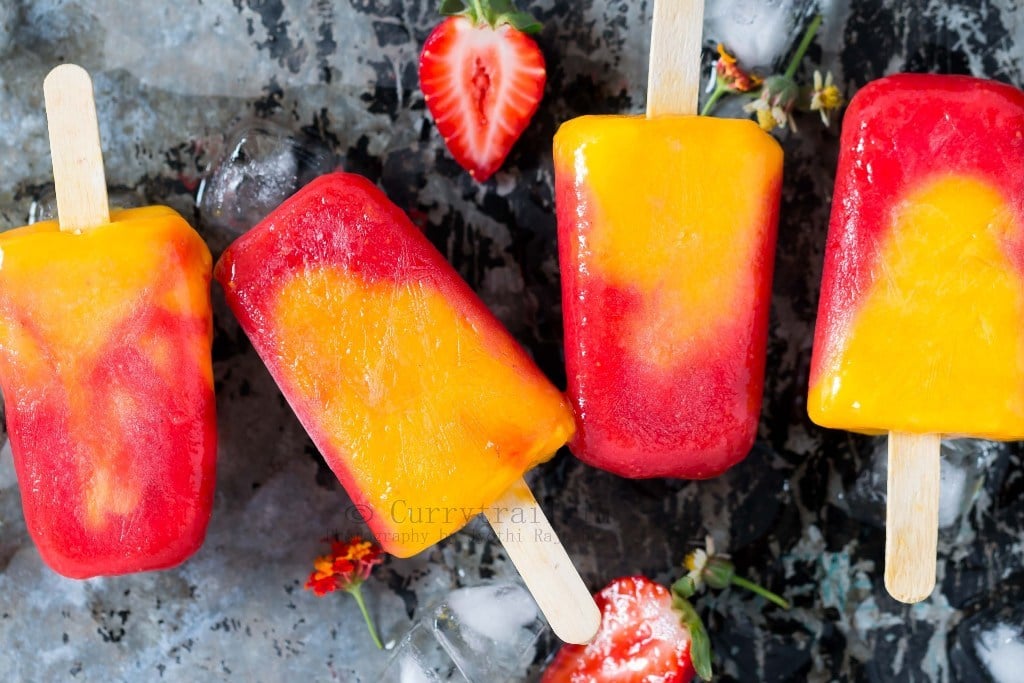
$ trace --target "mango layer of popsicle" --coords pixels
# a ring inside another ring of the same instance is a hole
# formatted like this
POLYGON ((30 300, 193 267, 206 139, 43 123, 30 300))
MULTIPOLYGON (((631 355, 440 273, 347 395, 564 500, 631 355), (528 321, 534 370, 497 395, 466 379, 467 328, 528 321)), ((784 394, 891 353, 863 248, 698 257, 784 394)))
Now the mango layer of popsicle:
POLYGON ((165 568, 184 561, 202 542, 211 511, 215 464, 216 424, 210 352, 212 328, 209 295, 212 259, 203 241, 179 215, 163 206, 112 213, 111 222, 79 234, 60 232, 57 222, 44 222, 0 234, 0 372, 10 436, 28 529, 46 562, 59 573, 77 578, 165 568))
POLYGON ((583 461, 624 476, 705 478, 717 475, 746 456, 753 442, 761 405, 771 280, 783 157, 779 145, 752 122, 689 116, 656 117, 586 116, 564 123, 555 137, 554 154, 568 390, 577 417, 577 434, 570 447, 583 461))
POLYGON ((1024 439, 1024 96, 1019 90, 996 82, 960 76, 896 75, 870 83, 855 96, 845 116, 813 354, 808 407, 812 420, 824 426, 867 432, 890 431, 968 435, 998 439, 1024 439))
POLYGON ((387 552, 400 556, 413 555, 461 528, 535 465, 551 457, 573 433, 572 417, 566 402, 478 298, 408 218, 374 185, 358 175, 338 173, 321 177, 295 195, 227 250, 215 269, 230 306, 314 442, 345 487, 387 552))

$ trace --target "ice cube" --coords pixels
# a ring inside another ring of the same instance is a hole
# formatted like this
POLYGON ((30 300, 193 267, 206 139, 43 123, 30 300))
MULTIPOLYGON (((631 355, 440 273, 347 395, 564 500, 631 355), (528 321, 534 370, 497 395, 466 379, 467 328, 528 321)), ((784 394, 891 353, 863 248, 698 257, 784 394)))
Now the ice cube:
MULTIPOLYGON (((995 442, 977 439, 942 440, 941 450, 940 473, 939 528, 945 530, 953 530, 971 509, 984 482, 986 475, 1000 455, 1002 446, 995 442)), ((846 494, 850 515, 856 520, 883 527, 886 496, 888 437, 879 437, 874 441, 870 458, 870 466, 863 471, 846 494)))
POLYGON ((1005 454, 1005 446, 997 442, 978 439, 956 439, 942 441, 942 462, 940 492, 939 523, 941 529, 953 529, 957 527, 974 505, 986 480, 995 469, 996 462, 1005 454))
POLYGON ((1016 683, 1024 679, 1024 634, 1019 624, 998 623, 994 627, 979 634, 975 643, 976 652, 982 664, 991 676, 995 683, 1016 683))
POLYGON ((403 637, 378 681, 382 683, 467 683, 451 658, 437 640, 430 627, 423 623, 418 623, 403 637))
POLYGON ((458 589, 450 593, 446 601, 434 611, 433 628, 437 638, 468 681, 484 681, 496 683, 509 680, 521 680, 537 653, 537 642, 547 627, 530 593, 520 583, 502 582, 458 589))
MULTIPOLYGON (((42 221, 57 219, 57 210, 56 197, 54 185, 50 183, 42 188, 39 194, 30 205, 27 224, 32 224, 42 221)), ((136 191, 121 187, 108 189, 108 204, 111 209, 124 209, 144 206, 147 201, 136 191)))
POLYGON ((798 41, 804 26, 803 20, 814 3, 807 0, 721 0, 705 4, 704 35, 710 40, 721 43, 736 56, 745 69, 760 67, 762 71, 769 69, 786 56, 798 41))
POLYGON ((197 197, 201 220, 206 227, 223 230, 231 237, 238 236, 252 227, 301 187, 320 175, 334 170, 337 161, 333 152, 322 143, 302 134, 296 134, 271 122, 263 120, 247 120, 240 123, 227 137, 223 154, 213 162, 200 184, 197 197))

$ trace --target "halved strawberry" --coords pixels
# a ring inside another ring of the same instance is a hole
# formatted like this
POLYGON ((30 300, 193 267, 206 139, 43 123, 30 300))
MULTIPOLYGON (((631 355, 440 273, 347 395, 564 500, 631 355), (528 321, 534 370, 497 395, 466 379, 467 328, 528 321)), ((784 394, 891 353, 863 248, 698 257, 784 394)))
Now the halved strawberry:
POLYGON ((419 64, 419 78, 426 103, 452 155, 478 182, 483 182, 498 169, 534 114, 542 96, 546 78, 544 58, 535 41, 526 34, 541 28, 529 15, 515 11, 509 0, 470 0, 468 4, 458 0, 447 0, 441 4, 441 14, 452 15, 435 28, 424 45, 419 64))
MULTIPOLYGON (((663 586, 641 576, 616 578, 594 596, 602 614, 601 627, 595 639, 587 645, 565 645, 542 675, 541 683, 688 683, 696 675, 690 651, 692 640, 689 624, 692 610, 688 602, 680 611, 680 599, 663 586)), ((706 638, 700 625, 700 636, 706 638)))

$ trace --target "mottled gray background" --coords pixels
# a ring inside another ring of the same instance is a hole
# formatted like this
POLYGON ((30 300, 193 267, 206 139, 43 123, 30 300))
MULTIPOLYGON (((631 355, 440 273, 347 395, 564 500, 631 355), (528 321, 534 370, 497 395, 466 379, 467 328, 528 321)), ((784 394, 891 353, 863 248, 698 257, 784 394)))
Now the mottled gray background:
MULTIPOLYGON (((484 186, 474 183, 448 156, 423 105, 415 68, 420 45, 436 21, 433 0, 196 0, 122 1, 0 0, 0 226, 23 225, 34 201, 45 201, 50 174, 41 85, 45 72, 61 61, 76 61, 94 73, 109 183, 146 202, 170 204, 189 217, 218 252, 231 238, 195 205, 195 191, 208 165, 225 151, 227 131, 245 118, 265 119, 335 152, 344 168, 368 175, 414 218, 557 383, 564 386, 550 143, 558 123, 582 113, 640 112, 643 107, 651 3, 622 0, 540 0, 524 3, 546 25, 538 39, 548 61, 549 83, 540 111, 502 170, 484 186)), ((625 481, 581 465, 565 452, 531 475, 535 490, 589 585, 595 589, 619 574, 642 572, 667 582, 679 574, 682 557, 710 531, 746 574, 787 595, 796 606, 788 614, 735 591, 700 598, 723 681, 984 681, 977 642, 998 620, 1020 625, 1024 580, 1024 485, 1019 448, 1003 447, 959 452, 946 489, 964 493, 948 509, 940 547, 940 590, 920 606, 898 606, 882 589, 881 481, 872 440, 816 429, 806 419, 804 397, 821 259, 837 148, 837 132, 805 114, 799 135, 784 134, 786 177, 773 303, 766 400, 758 447, 744 463, 712 482, 625 481)), ((322 462, 216 292, 215 358, 220 434, 218 491, 207 543, 193 559, 173 571, 81 582, 62 579, 45 568, 25 533, 9 449, 0 456, 0 681, 187 681, 374 680, 388 656, 372 649, 353 601, 341 595, 317 599, 301 589, 324 535, 361 530, 345 495, 322 462)), ((823 0, 825 23, 807 62, 831 68, 848 96, 871 79, 897 70, 972 73, 1020 84, 1024 54, 1024 11, 1012 0, 823 0)), ((477 521, 466 531, 414 559, 386 562, 365 591, 385 640, 393 643, 451 587, 515 574, 486 526, 477 521)), ((706 45, 723 39, 749 63, 769 69, 783 58, 812 2, 793 0, 708 0, 706 45)))

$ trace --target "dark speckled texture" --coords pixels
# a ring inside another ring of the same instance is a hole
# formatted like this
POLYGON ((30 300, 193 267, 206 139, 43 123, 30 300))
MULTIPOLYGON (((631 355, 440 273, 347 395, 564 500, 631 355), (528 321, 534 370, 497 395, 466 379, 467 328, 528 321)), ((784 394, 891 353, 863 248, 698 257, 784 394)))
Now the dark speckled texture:
MULTIPOLYGON (((408 212, 557 383, 564 384, 550 143, 558 123, 578 114, 643 110, 650 3, 621 0, 537 0, 525 4, 546 24, 538 39, 549 63, 549 85, 537 116, 499 174, 478 186, 451 160, 426 113, 414 73, 418 48, 435 22, 432 0, 163 0, 143 3, 0 0, 0 226, 20 225, 50 179, 41 96, 42 77, 59 60, 77 60, 94 73, 110 183, 185 212, 214 246, 227 240, 195 209, 194 194, 205 167, 222 152, 228 130, 245 117, 264 118, 331 148, 347 170, 366 174, 408 212)), ((736 591, 700 598, 722 681, 984 681, 974 642, 995 618, 1019 622, 1024 583, 1024 484, 1019 446, 995 448, 972 508, 940 539, 939 592, 921 606, 903 607, 887 597, 881 584, 882 548, 872 441, 812 427, 805 414, 807 371, 838 135, 804 115, 799 136, 783 135, 787 158, 770 334, 766 394, 758 445, 744 463, 711 482, 628 481, 588 468, 564 452, 530 476, 536 492, 589 585, 596 589, 615 576, 639 571, 666 581, 678 575, 681 558, 710 531, 743 573, 787 595, 795 607, 787 614, 736 591)), ((0 453, 0 677, 4 681, 373 681, 387 659, 370 645, 353 602, 338 595, 318 600, 301 589, 324 535, 361 529, 355 514, 216 292, 215 368, 220 415, 219 490, 207 544, 178 570, 77 583, 59 578, 44 568, 25 534, 9 451, 0 453)), ((1024 11, 1012 0, 836 0, 822 3, 826 22, 809 58, 833 69, 848 94, 872 78, 897 70, 975 73, 1022 85, 1024 11)), ((386 641, 395 642, 447 589, 514 573, 486 526, 477 520, 462 534, 413 559, 387 562, 364 591, 386 641)), ((794 31, 788 18, 812 4, 793 0, 710 0, 705 35, 709 47, 722 38, 759 65, 776 61, 794 31)))

